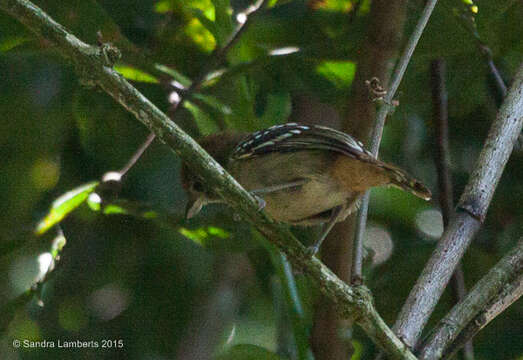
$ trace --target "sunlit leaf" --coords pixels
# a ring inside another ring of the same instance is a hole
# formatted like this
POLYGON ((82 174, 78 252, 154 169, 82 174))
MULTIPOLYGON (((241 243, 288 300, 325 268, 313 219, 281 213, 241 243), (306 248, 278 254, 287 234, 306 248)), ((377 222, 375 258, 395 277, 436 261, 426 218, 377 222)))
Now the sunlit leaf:
POLYGON ((126 65, 114 65, 114 69, 127 79, 134 81, 148 83, 159 83, 158 79, 151 75, 139 69, 126 65))
POLYGON ((325 61, 316 67, 317 73, 323 76, 333 83, 337 87, 341 89, 349 87, 353 81, 356 69, 356 63, 349 61, 325 61))
POLYGON ((179 229, 179 233, 187 238, 200 245, 203 245, 205 239, 209 236, 207 232, 202 228, 191 230, 183 227, 179 229))
POLYGON ((215 357, 215 360, 281 360, 285 359, 274 353, 262 347, 256 345, 248 344, 240 344, 232 347, 223 353, 215 357))
POLYGON ((192 9, 193 14, 200 22, 215 38, 219 35, 219 31, 218 27, 215 22, 210 19, 199 9, 192 9))
POLYGON ((154 8, 155 12, 162 14, 173 11, 174 10, 173 5, 174 5, 172 1, 170 0, 160 0, 154 4, 154 8))
POLYGON ((230 235, 228 232, 223 229, 216 227, 211 226, 207 227, 207 232, 211 235, 216 236, 222 239, 225 239, 229 237, 230 235))
POLYGON ((110 205, 105 206, 103 210, 103 213, 108 215, 121 214, 126 214, 128 213, 126 209, 120 206, 112 204, 108 204, 110 205))
POLYGON ((212 240, 221 239, 221 240, 229 238, 230 234, 226 230, 216 227, 208 226, 210 227, 202 227, 195 229, 188 229, 184 227, 180 227, 178 231, 179 233, 187 238, 200 245, 205 247, 209 245, 212 240))
POLYGON ((216 46, 216 42, 215 38, 211 32, 204 26, 202 24, 198 18, 193 18, 187 25, 185 29, 185 33, 203 50, 207 52, 211 52, 216 46))
POLYGON ((321 1, 318 1, 314 3, 316 8, 321 9, 326 11, 341 12, 349 12, 353 7, 354 6, 353 1, 347 0, 325 0, 321 1))
POLYGON ((211 0, 192 0, 189 2, 187 2, 188 6, 192 9, 198 9, 202 11, 204 15, 212 21, 215 21, 215 8, 211 0))
POLYGON ((97 182, 92 182, 81 186, 66 193, 61 196, 54 201, 49 212, 37 225, 35 232, 38 235, 45 233, 49 228, 58 223, 71 212, 84 202, 88 198, 89 194, 93 192, 99 183, 97 182))
POLYGON ((363 352, 363 347, 362 343, 356 340, 352 340, 351 342, 354 350, 352 351, 354 351, 352 355, 351 360, 358 360, 362 358, 363 352))
MULTIPOLYGON (((105 203, 102 208, 101 204, 102 200, 96 193, 91 193, 87 202, 93 211, 101 211, 105 215, 129 215, 137 218, 150 219, 155 219, 161 217, 156 211, 150 209, 147 205, 137 202, 124 199, 115 199, 109 203, 105 203)), ((162 220, 167 221, 166 217, 164 215, 162 220)))

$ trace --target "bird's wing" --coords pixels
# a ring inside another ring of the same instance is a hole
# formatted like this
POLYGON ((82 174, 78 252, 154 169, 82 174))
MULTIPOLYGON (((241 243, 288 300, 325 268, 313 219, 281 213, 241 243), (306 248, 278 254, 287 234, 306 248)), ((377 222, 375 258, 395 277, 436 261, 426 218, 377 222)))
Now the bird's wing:
POLYGON ((274 152, 290 152, 310 150, 323 150, 341 153, 347 156, 369 162, 375 161, 371 153, 364 148, 362 143, 358 141, 349 135, 336 130, 321 126, 316 126, 302 125, 294 123, 286 123, 288 124, 276 125, 267 129, 258 131, 250 135, 238 144, 231 155, 231 159, 238 160, 259 156, 274 152))

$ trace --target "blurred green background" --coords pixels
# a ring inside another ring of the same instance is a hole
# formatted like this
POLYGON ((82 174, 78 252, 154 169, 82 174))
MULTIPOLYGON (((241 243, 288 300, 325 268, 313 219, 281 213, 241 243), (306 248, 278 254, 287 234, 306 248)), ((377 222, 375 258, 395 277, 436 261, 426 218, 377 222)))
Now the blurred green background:
MULTIPOLYGON (((209 206, 196 218, 184 222, 182 215, 186 200, 179 181, 180 159, 164 145, 155 142, 125 179, 116 211, 132 214, 103 214, 83 203, 60 224, 67 242, 52 274, 29 303, 10 305, 32 284, 47 260, 58 232, 56 227, 37 237, 33 231, 57 197, 81 185, 100 178, 105 172, 120 169, 149 132, 106 94, 83 84, 72 68, 47 41, 35 38, 5 13, 0 13, 0 228, 0 326, 0 359, 205 359, 211 354, 220 359, 262 359, 291 358, 311 327, 313 306, 319 295, 302 274, 294 277, 303 310, 304 331, 297 331, 286 285, 289 278, 279 257, 261 245, 256 233, 223 206, 209 206), (13 348, 12 339, 64 341, 75 340, 98 341, 99 349, 13 348)), ((178 111, 175 121, 192 135, 207 134, 223 129, 257 130, 290 119, 300 121, 313 110, 335 122, 337 113, 343 116, 357 64, 356 55, 368 27, 370 0, 357 5, 349 0, 277 1, 260 15, 227 56, 228 71, 205 84, 201 94, 178 111)), ((408 170, 437 193, 436 174, 433 157, 429 63, 439 57, 447 62, 451 164, 456 200, 463 189, 501 100, 471 32, 459 16, 474 16, 478 34, 489 47, 505 81, 509 82, 523 58, 523 3, 509 0, 478 0, 476 16, 458 0, 440 0, 407 71, 398 96, 400 105, 387 123, 379 156, 408 170)), ((196 77, 208 61, 214 48, 224 43, 235 26, 237 14, 252 4, 247 0, 126 0, 50 0, 34 2, 85 42, 96 44, 98 31, 124 53, 117 69, 162 110, 169 112, 170 83, 196 77)), ((426 203, 396 189, 373 190, 366 243, 374 257, 365 266, 366 285, 373 291, 377 308, 391 325, 441 232, 441 216, 436 202, 426 203)), ((511 157, 491 205, 486 222, 463 259, 466 281, 469 288, 522 236, 523 212, 523 151, 520 143, 511 157)), ((523 310, 521 299, 481 332, 475 340, 476 359, 523 359, 523 310)), ((353 359, 372 359, 377 350, 360 329, 344 334, 356 349, 353 359)), ((414 26, 424 4, 423 0, 408 1, 405 39, 414 26)), ((428 328, 449 310, 454 302, 447 291, 438 305, 428 328)), ((306 243, 314 237, 309 229, 296 229, 296 234, 306 243)))

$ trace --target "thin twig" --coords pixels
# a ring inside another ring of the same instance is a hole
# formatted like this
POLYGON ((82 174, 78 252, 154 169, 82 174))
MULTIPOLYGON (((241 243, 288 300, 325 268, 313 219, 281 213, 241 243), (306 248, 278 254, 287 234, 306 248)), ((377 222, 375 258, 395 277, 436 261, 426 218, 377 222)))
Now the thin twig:
MULTIPOLYGON (((434 138, 435 142, 434 151, 435 163, 437 170, 439 194, 439 201, 442 213, 444 228, 447 228, 451 217, 454 211, 452 183, 451 179, 450 168, 449 133, 448 128, 448 95, 446 89, 445 79, 446 75, 446 68, 444 60, 438 59, 431 62, 431 80, 433 111, 433 116, 434 138)), ((452 276, 451 282, 453 295, 456 303, 460 301, 465 297, 466 291, 464 273, 460 263, 452 276)), ((474 360, 473 346, 472 342, 468 342, 465 347, 463 353, 464 360, 474 360)))
POLYGON ((51 260, 45 272, 39 274, 35 279, 32 285, 22 293, 16 297, 0 307, 0 335, 3 335, 7 329, 10 322, 16 313, 16 311, 30 302, 33 298, 37 297, 37 302, 40 306, 44 306, 44 304, 40 297, 44 285, 55 276, 57 267, 61 264, 60 259, 63 254, 63 249, 66 243, 66 239, 61 227, 57 226, 57 233, 52 243, 49 253, 51 260))
MULTIPOLYGON (((480 52, 484 57, 487 63, 491 75, 495 82, 497 91, 502 99, 507 95, 507 88, 493 60, 493 54, 490 48, 480 35, 475 21, 476 12, 471 11, 471 6, 468 4, 462 4, 462 9, 457 15, 461 24, 474 40, 480 52)), ((501 10, 500 14, 513 5, 509 3, 507 9, 501 10)))
POLYGON ((450 164, 450 159, 448 125, 448 95, 446 90, 445 81, 446 68, 443 60, 439 59, 432 62, 431 67, 431 84, 432 92, 433 114, 432 118, 434 130, 434 138, 435 142, 434 149, 435 164, 437 169, 438 184, 439 192, 439 202, 441 207, 444 226, 447 227, 450 219, 454 211, 452 182, 449 168, 450 164))
POLYGON ((5 0, 0 3, 0 8, 19 21, 35 34, 46 39, 57 46, 57 50, 72 61, 83 76, 89 76, 89 80, 100 87, 131 113, 183 159, 188 160, 187 164, 193 172, 200 174, 206 180, 207 184, 239 214, 253 225, 270 241, 280 249, 295 268, 308 275, 322 293, 336 304, 340 317, 353 317, 371 339, 375 343, 394 359, 416 359, 410 351, 394 334, 379 315, 374 306, 371 294, 365 286, 349 286, 342 281, 319 260, 308 255, 307 250, 292 234, 287 227, 277 224, 264 213, 259 211, 259 204, 253 196, 247 192, 211 157, 190 137, 127 81, 107 64, 107 60, 103 49, 85 44, 52 19, 39 8, 27 0, 5 0))
POLYGON ((422 330, 445 288, 456 266, 476 233, 479 229, 485 217, 496 187, 513 148, 515 142, 523 126, 523 68, 523 64, 519 69, 513 84, 504 101, 491 128, 486 142, 478 158, 468 183, 457 205, 457 211, 451 220, 436 248, 417 281, 401 311, 394 328, 399 337, 411 348, 416 345, 422 330))
MULTIPOLYGON (((467 324, 474 323, 473 320, 479 315, 485 315, 484 309, 491 309, 493 314, 489 316, 490 320, 498 314, 512 302, 516 300, 518 296, 517 291, 521 289, 521 281, 523 274, 523 237, 515 247, 504 256, 474 287, 467 296, 448 313, 439 323, 424 343, 419 355, 419 359, 428 360, 433 360, 440 359, 447 346, 453 342, 461 331, 467 324), (498 303, 501 299, 510 299, 509 303, 499 308, 493 309, 491 306, 498 303)), ((477 331, 488 323, 482 320, 478 325, 477 331)), ((453 348, 454 351, 458 349, 453 348)))
POLYGON ((303 307, 298 292, 298 290, 293 273, 292 267, 285 255, 272 245, 266 247, 271 257, 272 262, 275 269, 281 282, 283 292, 286 304, 285 309, 289 317, 295 344, 297 359, 308 360, 313 359, 309 343, 309 333, 305 318, 303 307))
MULTIPOLYGON (((259 0, 252 6, 244 12, 246 17, 244 22, 238 24, 238 25, 229 38, 222 47, 216 49, 204 67, 186 90, 179 93, 179 100, 172 104, 169 113, 173 120, 178 110, 184 102, 200 89, 208 76, 215 68, 223 63, 229 50, 234 46, 251 23, 256 14, 263 10, 267 4, 269 0, 259 0)), ((120 175, 123 177, 134 165, 138 161, 145 151, 155 139, 155 135, 152 131, 145 141, 133 155, 124 167, 120 171, 120 175)))
POLYGON ((502 312, 519 299, 523 294, 523 275, 521 275, 513 281, 505 285, 500 295, 494 298, 488 306, 473 319, 468 324, 447 348, 444 352, 442 358, 451 358, 455 352, 465 345, 482 329, 502 312))
MULTIPOLYGON (((377 158, 378 154, 386 118, 393 108, 392 102, 414 51, 436 4, 438 0, 429 0, 426 5, 414 30, 409 39, 405 49, 395 69, 391 82, 378 113, 370 144, 370 149, 373 155, 377 158)), ((362 255, 363 241, 367 218, 370 193, 368 190, 363 198, 358 217, 354 242, 355 248, 353 262, 352 277, 359 280, 362 276, 362 255)))
POLYGON ((155 139, 155 135, 154 133, 150 133, 145 141, 133 155, 129 160, 127 163, 119 172, 122 178, 126 175, 126 173, 130 170, 143 154, 145 151, 154 140, 155 139))

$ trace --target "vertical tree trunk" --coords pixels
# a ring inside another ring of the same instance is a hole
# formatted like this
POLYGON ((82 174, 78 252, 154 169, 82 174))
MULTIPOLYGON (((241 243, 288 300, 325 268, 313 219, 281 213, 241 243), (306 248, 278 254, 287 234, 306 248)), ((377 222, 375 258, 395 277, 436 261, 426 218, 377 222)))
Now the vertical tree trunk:
MULTIPOLYGON (((373 125, 376 113, 375 108, 375 103, 369 101, 369 94, 365 81, 375 77, 379 78, 382 85, 387 86, 394 63, 399 52, 404 26, 407 0, 373 0, 371 7, 367 36, 358 54, 356 75, 353 82, 351 96, 347 103, 346 116, 341 127, 346 132, 367 143, 373 125)), ((350 324, 337 318, 332 302, 322 298, 316 306, 311 342, 317 360, 333 360, 350 359, 351 349, 349 341, 342 338, 343 328, 347 328, 350 324)), ((336 225, 322 247, 322 261, 345 282, 350 282, 351 276, 352 242, 356 222, 354 214, 345 221, 336 225)))

